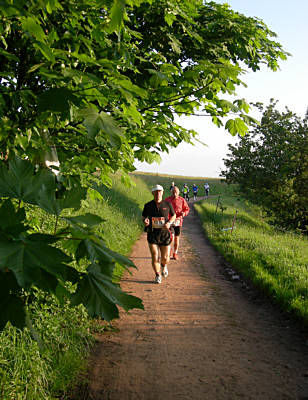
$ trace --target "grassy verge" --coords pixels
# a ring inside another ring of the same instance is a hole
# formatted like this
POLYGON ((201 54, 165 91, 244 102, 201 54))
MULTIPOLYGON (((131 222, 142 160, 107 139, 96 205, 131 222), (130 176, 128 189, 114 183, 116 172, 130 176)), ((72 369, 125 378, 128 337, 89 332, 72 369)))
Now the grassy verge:
MULTIPOLYGON (((21 331, 9 325, 0 333, 0 399, 7 400, 36 400, 40 399, 49 400, 65 397, 65 393, 70 390, 78 375, 87 368, 86 360, 90 347, 94 341, 91 332, 94 323, 88 317, 83 307, 71 308, 68 304, 60 305, 57 300, 38 291, 31 291, 29 299, 29 313, 31 317, 33 328, 31 333, 27 328, 21 331), (33 334, 38 339, 34 341, 33 334)), ((104 223, 97 228, 110 248, 122 254, 128 255, 133 244, 142 232, 141 215, 143 204, 151 198, 151 193, 147 190, 147 186, 137 177, 133 177, 134 186, 128 187, 122 184, 120 175, 116 175, 113 179, 113 185, 111 189, 106 188, 102 190, 103 198, 92 193, 83 204, 83 212, 95 212, 104 219, 104 223)), ((55 226, 55 218, 47 215, 37 210, 31 210, 32 222, 40 232, 52 231, 55 226)), ((123 271, 119 267, 115 275, 115 279, 119 279, 123 271)))
POLYGON ((61 307, 51 296, 43 296, 41 292, 36 292, 37 300, 31 304, 30 313, 33 320, 33 327, 34 333, 40 340, 34 340, 32 335, 28 329, 20 330, 8 325, 0 334, 0 398, 5 400, 42 399, 54 399, 56 393, 64 392, 74 378, 82 369, 86 368, 85 359, 89 345, 94 341, 89 332, 89 321, 84 311, 80 308, 73 309, 67 306, 61 307))
POLYGON ((259 209, 252 205, 229 193, 222 192, 219 203, 217 197, 196 204, 196 209, 202 221, 204 230, 212 243, 216 248, 236 270, 246 277, 286 311, 300 319, 304 324, 308 326, 308 299, 307 295, 308 281, 308 239, 289 233, 280 233, 265 222, 259 209), (234 230, 230 229, 234 223, 234 230))

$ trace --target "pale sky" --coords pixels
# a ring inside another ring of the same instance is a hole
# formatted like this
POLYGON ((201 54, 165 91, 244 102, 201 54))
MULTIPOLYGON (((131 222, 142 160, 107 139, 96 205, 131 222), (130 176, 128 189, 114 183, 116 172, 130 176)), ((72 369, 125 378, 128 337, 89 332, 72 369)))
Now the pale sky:
MULTIPOLYGON (((299 116, 304 117, 308 104, 308 53, 307 49, 308 31, 308 0, 258 0, 254 1, 240 0, 216 0, 217 3, 229 3, 232 9, 250 17, 257 17, 263 20, 268 27, 279 36, 273 39, 282 44, 284 50, 292 54, 286 61, 280 61, 280 71, 276 72, 266 69, 253 73, 247 74, 241 78, 249 87, 237 89, 238 97, 244 98, 249 102, 261 102, 268 106, 271 97, 279 101, 279 107, 282 111, 287 107, 299 116)), ((175 149, 170 150, 169 154, 162 154, 162 162, 158 165, 157 163, 151 164, 136 162, 135 167, 140 171, 188 176, 219 177, 220 170, 224 168, 223 160, 228 152, 228 143, 234 144, 238 139, 233 137, 223 128, 219 129, 209 121, 209 117, 183 117, 176 122, 187 128, 196 130, 199 134, 200 140, 207 144, 207 146, 182 144, 175 149)))

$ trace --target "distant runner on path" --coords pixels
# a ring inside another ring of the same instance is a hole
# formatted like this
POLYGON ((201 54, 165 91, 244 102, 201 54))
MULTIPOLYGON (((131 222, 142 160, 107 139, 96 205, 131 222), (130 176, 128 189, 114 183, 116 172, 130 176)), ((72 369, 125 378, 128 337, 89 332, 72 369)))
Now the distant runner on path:
POLYGON ((186 201, 189 201, 189 188, 187 184, 185 183, 183 186, 182 190, 183 196, 186 201))
POLYGON ((179 195, 180 191, 176 185, 173 190, 172 196, 167 197, 165 200, 171 203, 176 214, 176 218, 174 222, 174 244, 173 259, 178 259, 178 255, 179 244, 180 240, 181 228, 183 224, 183 218, 187 216, 190 210, 188 205, 185 199, 179 195))
POLYGON ((205 191, 205 196, 208 197, 209 195, 209 191, 210 187, 208 183, 205 183, 204 187, 205 191))
POLYGON ((192 187, 194 199, 195 201, 197 198, 198 190, 198 186, 195 184, 193 184, 193 187, 192 187))
POLYGON ((160 185, 155 185, 152 189, 152 193, 154 197, 153 200, 145 204, 142 214, 143 223, 144 223, 147 234, 147 239, 152 258, 152 266, 155 273, 155 281, 153 282, 160 284, 162 281, 162 275, 167 278, 168 274, 168 270, 167 265, 170 259, 169 257, 170 251, 170 244, 172 240, 171 227, 176 217, 172 204, 164 200, 163 199, 163 194, 164 188, 160 185), (161 256, 161 260, 159 263, 159 250, 161 256))

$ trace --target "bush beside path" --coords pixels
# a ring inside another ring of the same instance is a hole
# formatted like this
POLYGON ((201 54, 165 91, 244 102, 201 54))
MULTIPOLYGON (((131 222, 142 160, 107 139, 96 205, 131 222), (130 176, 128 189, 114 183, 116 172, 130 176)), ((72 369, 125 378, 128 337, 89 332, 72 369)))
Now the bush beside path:
POLYGON ((123 312, 120 319, 114 323, 115 330, 97 336, 97 343, 91 358, 88 387, 74 394, 74 398, 97 400, 106 399, 114 400, 157 399, 229 400, 236 399, 308 399, 308 355, 307 336, 289 319, 269 304, 240 280, 232 281, 225 272, 225 260, 211 247, 204 235, 198 218, 193 210, 185 220, 178 261, 170 260, 169 275, 161 285, 154 285, 150 255, 144 233, 135 244, 131 256, 138 270, 124 276, 121 287, 126 291, 143 299, 145 311, 133 310, 128 314, 123 312))

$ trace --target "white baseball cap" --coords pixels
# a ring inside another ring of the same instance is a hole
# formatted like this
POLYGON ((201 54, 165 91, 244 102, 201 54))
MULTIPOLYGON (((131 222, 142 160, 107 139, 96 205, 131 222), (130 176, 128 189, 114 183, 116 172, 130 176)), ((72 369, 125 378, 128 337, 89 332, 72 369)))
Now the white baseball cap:
POLYGON ((152 193, 156 191, 164 191, 164 189, 160 184, 159 186, 158 184, 154 186, 151 191, 152 191, 152 193))

